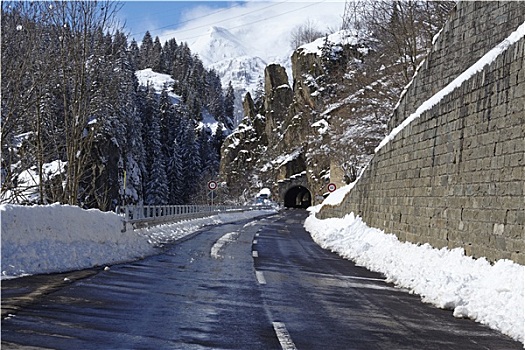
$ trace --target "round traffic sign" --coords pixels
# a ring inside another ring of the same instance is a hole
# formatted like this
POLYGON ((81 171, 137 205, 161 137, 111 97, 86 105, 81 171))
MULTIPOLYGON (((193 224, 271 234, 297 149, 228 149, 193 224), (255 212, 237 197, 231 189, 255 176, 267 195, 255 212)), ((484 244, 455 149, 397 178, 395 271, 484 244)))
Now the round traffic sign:
POLYGON ((337 188, 335 184, 333 183, 329 183, 331 184, 328 184, 327 188, 329 192, 334 192, 336 189, 337 188))
POLYGON ((217 182, 215 181, 209 181, 208 184, 208 188, 213 191, 214 190, 217 188, 217 182))

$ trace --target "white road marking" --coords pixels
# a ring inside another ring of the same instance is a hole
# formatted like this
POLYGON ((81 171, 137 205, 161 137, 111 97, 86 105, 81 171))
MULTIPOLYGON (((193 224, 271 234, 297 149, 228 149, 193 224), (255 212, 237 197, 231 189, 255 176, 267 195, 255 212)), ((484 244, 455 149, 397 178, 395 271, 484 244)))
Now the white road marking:
POLYGON ((283 350, 297 350, 296 346, 292 340, 290 335, 284 323, 280 322, 272 322, 273 327, 283 350))
POLYGON ((210 253, 210 254, 213 258, 218 259, 223 258, 223 256, 219 253, 222 248, 227 244, 236 241, 240 234, 239 232, 232 232, 224 235, 216 241, 216 242, 212 247, 210 253))
POLYGON ((257 240, 255 238, 253 241, 253 244, 257 244, 257 240))
POLYGON ((252 257, 257 258, 258 258, 258 252, 256 251, 252 251, 252 257))
POLYGON ((256 232, 255 237, 259 237, 259 233, 257 233, 256 232))
POLYGON ((266 284, 266 281, 262 271, 256 271, 256 277, 258 281, 258 283, 262 285, 262 284, 266 284))

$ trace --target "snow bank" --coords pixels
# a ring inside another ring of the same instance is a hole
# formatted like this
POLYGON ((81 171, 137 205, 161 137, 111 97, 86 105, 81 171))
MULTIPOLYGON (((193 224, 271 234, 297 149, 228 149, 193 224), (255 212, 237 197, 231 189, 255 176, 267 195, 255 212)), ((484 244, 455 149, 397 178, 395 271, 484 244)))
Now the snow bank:
POLYGON ((254 211, 236 212, 226 212, 211 216, 202 218, 181 221, 179 222, 140 229, 135 231, 142 236, 147 237, 149 243, 155 246, 161 246, 165 244, 170 243, 183 238, 201 229, 206 226, 231 223, 238 221, 252 219, 257 217, 271 214, 276 212, 273 210, 252 210, 254 211))
POLYGON ((0 205, 1 221, 1 240, 2 248, 1 261, 2 279, 18 277, 25 275, 62 272, 112 264, 139 259, 158 252, 156 248, 185 237, 208 225, 221 224, 250 219, 275 212, 267 210, 258 210, 243 212, 226 212, 204 218, 189 220, 137 230, 122 232, 123 222, 116 214, 94 210, 86 210, 73 206, 55 205, 46 206, 34 206, 0 205))
POLYGON ((0 205, 1 221, 1 236, 2 250, 1 259, 2 278, 19 276, 29 274, 47 273, 81 269, 124 261, 137 259, 154 252, 154 248, 148 243, 146 238, 132 231, 122 232, 123 224, 120 217, 113 213, 106 213, 96 210, 86 210, 73 206, 56 205, 46 206, 0 205))
POLYGON ((451 309, 455 317, 467 317, 499 331, 519 341, 524 342, 524 309, 525 267, 508 260, 501 260, 492 265, 485 258, 475 259, 464 255, 463 249, 436 249, 427 244, 419 246, 408 242, 400 242, 395 235, 385 233, 378 229, 368 227, 360 218, 352 213, 341 219, 335 218, 319 220, 312 213, 305 222, 305 227, 319 245, 371 270, 383 273, 388 281, 422 296, 422 301, 430 303, 440 308, 451 309))

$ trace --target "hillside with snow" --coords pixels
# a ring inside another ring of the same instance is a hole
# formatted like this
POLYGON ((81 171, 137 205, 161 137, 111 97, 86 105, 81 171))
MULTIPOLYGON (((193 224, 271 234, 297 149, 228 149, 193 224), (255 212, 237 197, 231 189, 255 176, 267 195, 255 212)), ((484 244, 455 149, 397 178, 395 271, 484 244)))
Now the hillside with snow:
MULTIPOLYGON (((150 68, 146 68, 135 72, 139 85, 145 87, 152 87, 157 95, 160 95, 164 88, 165 89, 173 104, 176 105, 180 103, 181 97, 173 92, 173 87, 174 79, 168 74, 166 74, 155 72, 150 68)), ((203 120, 198 122, 196 129, 209 128, 212 133, 215 134, 219 123, 209 112, 206 108, 202 113, 203 115, 203 120)), ((222 130, 226 132, 226 129, 222 130)))

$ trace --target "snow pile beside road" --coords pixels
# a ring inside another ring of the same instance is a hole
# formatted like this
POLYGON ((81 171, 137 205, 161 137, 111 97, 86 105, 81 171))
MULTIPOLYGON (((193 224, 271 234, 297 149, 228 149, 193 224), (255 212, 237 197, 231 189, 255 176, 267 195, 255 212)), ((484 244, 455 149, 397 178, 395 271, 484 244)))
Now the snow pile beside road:
POLYGON ((146 238, 132 231, 122 232, 123 226, 122 219, 113 213, 102 212, 98 210, 84 210, 79 207, 55 204, 47 206, 0 205, 1 216, 2 270, 2 277, 55 272, 83 269, 95 266, 137 259, 154 252, 154 248, 148 243, 146 238))
POLYGON ((238 221, 252 219, 261 216, 270 214, 276 212, 273 210, 252 210, 254 211, 236 212, 226 212, 211 216, 202 218, 188 220, 136 230, 140 235, 148 238, 148 242, 155 246, 161 246, 181 239, 201 229, 206 226, 231 223, 238 221))
POLYGON ((209 217, 184 221, 137 230, 122 232, 123 226, 122 218, 113 213, 96 210, 84 210, 79 207, 55 204, 47 206, 0 205, 1 223, 1 261, 2 279, 27 275, 70 271, 136 260, 157 252, 156 248, 189 235, 208 225, 221 224, 250 219, 275 212, 266 210, 258 210, 243 212, 227 212, 209 217))
POLYGON ((361 219, 352 213, 341 219, 335 218, 319 220, 312 213, 305 222, 305 227, 319 245, 371 270, 383 273, 388 281, 422 296, 422 301, 434 304, 438 307, 453 310, 455 317, 467 317, 499 331, 519 341, 524 342, 524 311, 525 267, 508 260, 501 260, 491 265, 485 258, 475 259, 464 255, 463 249, 436 249, 427 244, 419 246, 408 242, 400 242, 395 235, 385 233, 378 229, 368 227, 361 219))

